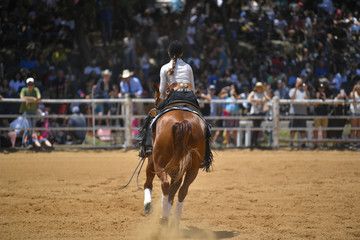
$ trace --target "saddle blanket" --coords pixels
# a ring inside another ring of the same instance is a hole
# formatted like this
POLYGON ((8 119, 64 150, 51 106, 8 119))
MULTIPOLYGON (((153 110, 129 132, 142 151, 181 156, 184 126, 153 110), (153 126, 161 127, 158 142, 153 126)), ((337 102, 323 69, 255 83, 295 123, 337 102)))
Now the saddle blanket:
POLYGON ((210 126, 206 121, 204 117, 197 112, 191 109, 192 108, 178 106, 177 107, 173 107, 166 109, 158 114, 152 121, 150 125, 150 127, 153 131, 155 129, 157 120, 163 115, 168 112, 175 110, 181 110, 191 112, 199 116, 204 122, 208 128, 209 132, 211 132, 210 126))

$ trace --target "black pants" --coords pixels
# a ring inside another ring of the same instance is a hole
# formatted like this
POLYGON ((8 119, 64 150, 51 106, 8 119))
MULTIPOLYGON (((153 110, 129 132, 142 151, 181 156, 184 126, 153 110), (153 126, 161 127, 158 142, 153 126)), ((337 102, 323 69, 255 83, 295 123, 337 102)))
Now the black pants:
POLYGON ((191 102, 196 106, 199 108, 199 104, 195 95, 193 92, 194 91, 183 92, 185 91, 175 91, 172 89, 169 94, 167 98, 157 106, 155 107, 159 110, 161 110, 163 109, 170 103, 174 101, 184 100, 187 101, 191 102))
MULTIPOLYGON (((253 130, 251 136, 251 145, 253 146, 257 146, 258 144, 258 142, 259 130, 253 130)), ((264 119, 254 119, 253 122, 253 127, 256 128, 260 127, 263 120, 264 119)), ((264 114, 254 114, 251 116, 264 116, 264 114)))

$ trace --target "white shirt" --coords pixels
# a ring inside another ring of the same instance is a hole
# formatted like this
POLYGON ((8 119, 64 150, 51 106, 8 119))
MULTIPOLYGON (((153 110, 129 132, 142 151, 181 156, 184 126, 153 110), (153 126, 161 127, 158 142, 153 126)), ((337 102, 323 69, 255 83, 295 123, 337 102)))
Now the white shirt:
POLYGON ((162 66, 160 72, 160 85, 159 89, 161 98, 164 99, 166 98, 166 87, 168 83, 169 87, 171 84, 176 83, 184 83, 191 84, 192 89, 194 90, 195 88, 193 72, 191 66, 183 61, 183 60, 179 58, 174 69, 174 73, 171 77, 168 73, 168 69, 172 68, 173 59, 168 63, 162 66))
MULTIPOLYGON (((290 104, 290 111, 289 109, 290 114, 305 115, 307 115, 307 106, 304 104, 290 104)), ((295 89, 296 91, 295 99, 298 100, 302 100, 307 99, 307 94, 305 90, 300 90, 293 88, 292 88, 289 93, 289 97, 291 98, 291 97, 294 93, 295 89)))
MULTIPOLYGON (((354 114, 360 114, 360 103, 352 103, 350 106, 350 112, 354 114)), ((354 91, 354 95, 355 101, 360 101, 360 95, 356 92, 358 91, 354 91)))
MULTIPOLYGON (((251 105, 250 114, 260 114, 264 112, 264 105, 260 103, 256 102, 252 102, 251 105)), ((265 98, 264 92, 259 93, 255 91, 253 97, 254 100, 264 100, 265 98)))

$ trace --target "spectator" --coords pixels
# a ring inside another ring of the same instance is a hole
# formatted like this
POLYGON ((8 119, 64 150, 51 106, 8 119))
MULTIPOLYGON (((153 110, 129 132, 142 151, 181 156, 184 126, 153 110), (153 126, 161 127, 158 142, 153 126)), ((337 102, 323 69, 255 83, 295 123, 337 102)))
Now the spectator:
POLYGON ((145 83, 149 81, 147 81, 149 74, 150 68, 150 64, 149 60, 150 58, 148 53, 146 52, 144 52, 142 56, 141 56, 139 61, 141 69, 143 72, 143 76, 144 74, 143 78, 145 79, 143 79, 145 83))
MULTIPOLYGON (((226 100, 227 103, 223 104, 223 116, 226 117, 232 117, 239 116, 240 114, 240 109, 239 104, 236 103, 236 100, 239 98, 235 84, 230 86, 224 87, 219 94, 219 98, 222 99, 226 100)), ((237 131, 228 129, 224 132, 225 137, 225 141, 226 147, 232 147, 236 146, 236 139, 237 141, 236 135, 237 131)), ((235 128, 239 126, 239 120, 237 119, 230 119, 226 120, 223 120, 223 127, 228 128, 235 128)))
POLYGON ((274 19, 274 28, 275 32, 279 35, 280 39, 285 41, 286 39, 286 34, 288 30, 288 25, 287 21, 283 18, 282 14, 278 14, 280 15, 278 17, 274 19))
POLYGON ((120 89, 122 94, 130 94, 130 96, 135 96, 139 97, 142 96, 143 90, 142 86, 139 79, 138 78, 133 76, 133 72, 131 72, 127 69, 124 69, 121 75, 122 80, 120 83, 120 89))
MULTIPOLYGON (((263 82, 257 82, 252 92, 250 92, 249 97, 248 95, 247 100, 251 102, 250 116, 251 115, 257 117, 261 117, 265 116, 264 108, 267 101, 271 100, 265 91, 266 87, 261 83, 263 82)), ((259 147, 260 146, 258 142, 259 130, 253 130, 251 135, 251 150, 255 147, 259 147)), ((253 119, 253 126, 254 128, 258 128, 262 125, 261 124, 264 119, 253 119)))
POLYGON ((199 102, 199 104, 200 110, 203 116, 208 116, 210 113, 210 105, 211 97, 209 96, 208 95, 206 91, 208 90, 203 86, 204 85, 200 82, 196 87, 196 96, 198 100, 203 100, 203 102, 199 102))
POLYGON ((20 72, 17 72, 14 77, 14 78, 10 80, 9 84, 11 92, 11 93, 15 93, 15 94, 19 93, 19 92, 22 88, 26 86, 25 81, 21 79, 21 75, 20 72))
MULTIPOLYGON (((102 72, 102 78, 98 80, 94 92, 94 98, 103 99, 109 99, 110 97, 109 93, 113 90, 113 85, 111 81, 112 72, 111 72, 107 69, 103 71, 102 72)), ((101 115, 110 115, 112 110, 113 110, 113 104, 104 102, 106 103, 101 103, 96 105, 96 112, 100 114, 101 115)), ((110 124, 108 120, 106 120, 106 125, 109 126, 110 124)))
MULTIPOLYGON (((334 103, 331 113, 331 117, 340 116, 346 116, 347 114, 348 105, 344 103, 334 103)), ((329 120, 328 127, 330 127, 343 128, 345 125, 347 121, 348 120, 344 118, 330 118, 329 120)), ((333 139, 340 139, 342 138, 343 130, 328 130, 327 133, 327 137, 333 139)), ((344 102, 348 100, 348 97, 345 92, 344 89, 341 89, 339 94, 335 95, 334 100, 343 100, 344 102)), ((334 147, 337 148, 342 148, 343 143, 334 143, 334 147)))
MULTIPOLYGON (((38 107, 38 102, 41 98, 40 90, 36 87, 35 86, 34 78, 30 77, 26 81, 27 86, 22 88, 20 94, 20 99, 24 99, 28 100, 26 102, 22 102, 20 108, 19 113, 32 116, 32 118, 28 118, 26 119, 30 128, 35 127, 36 122, 36 118, 34 117, 37 111, 38 107)), ((32 143, 32 131, 29 131, 27 135, 29 139, 29 142, 32 143)))
MULTIPOLYGON (((42 131, 33 131, 31 141, 33 141, 28 143, 33 145, 33 146, 38 148, 43 146, 49 148, 53 147, 52 146, 51 142, 49 140, 49 131, 45 130, 40 130, 42 131)), ((40 110, 42 109, 37 109, 36 113, 37 117, 36 122, 36 127, 47 128, 49 127, 48 119, 44 119, 45 113, 40 110)))
MULTIPOLYGON (((279 80, 277 82, 277 88, 274 92, 274 96, 276 96, 280 99, 289 99, 289 89, 283 81, 279 80)), ((283 114, 287 114, 289 109, 287 105, 282 104, 281 106, 280 104, 280 113, 283 114)))
POLYGON ((68 59, 67 55, 64 50, 64 46, 61 44, 60 43, 57 47, 57 48, 53 53, 51 57, 52 61, 56 67, 65 68, 64 63, 66 63, 68 59))
POLYGON ((97 76, 100 76, 101 75, 101 71, 100 67, 97 66, 97 61, 94 59, 93 59, 90 64, 90 65, 85 67, 84 72, 85 75, 90 75, 94 72, 97 76))
MULTIPOLYGON (((211 102, 211 100, 214 100, 219 99, 217 95, 214 93, 216 93, 216 89, 215 85, 210 85, 208 89, 208 93, 207 96, 211 99, 210 101, 210 112, 209 117, 214 117, 214 118, 221 115, 221 106, 219 103, 215 103, 211 102)), ((213 119, 209 121, 212 127, 221 127, 221 120, 213 119)), ((219 130, 217 130, 214 135, 213 139, 213 143, 216 147, 217 143, 217 140, 220 135, 221 131, 219 130)))
POLYGON ((125 32, 125 37, 123 40, 123 44, 125 59, 125 64, 128 69, 132 70, 136 69, 137 66, 136 61, 136 41, 131 32, 127 30, 125 32))
MULTIPOLYGON (((328 126, 328 120, 327 116, 329 112, 328 105, 326 104, 319 104, 315 103, 314 105, 315 111, 315 116, 322 116, 322 118, 315 118, 314 121, 314 127, 317 128, 327 128, 328 126)), ((318 89, 316 93, 316 99, 321 100, 323 101, 328 99, 329 97, 328 92, 324 83, 320 83, 318 89)), ((322 133, 322 138, 325 139, 327 138, 327 131, 323 129, 315 129, 313 132, 314 139, 320 139, 319 134, 320 133, 322 133)), ((317 142, 314 142, 313 148, 316 149, 318 146, 317 142)), ((323 147, 327 147, 327 145, 325 141, 324 143, 319 145, 323 145, 323 147)))
MULTIPOLYGON (((351 127, 358 128, 360 127, 360 81, 355 84, 351 93, 350 94, 350 99, 351 99, 357 102, 350 105, 350 109, 351 115, 352 117, 350 121, 351 123, 351 127)), ((350 139, 360 139, 360 130, 356 130, 352 129, 350 133, 350 139)), ((351 142, 349 148, 352 149, 356 147, 356 146, 354 142, 352 144, 351 142)), ((358 142, 357 146, 359 147, 360 145, 358 142)))
POLYGON ((20 62, 20 66, 18 67, 23 68, 28 68, 26 69, 30 70, 37 67, 37 63, 36 60, 33 59, 33 54, 31 53, 27 53, 25 57, 26 58, 21 59, 20 62))
MULTIPOLYGON (((71 110, 72 114, 67 122, 67 126, 69 127, 80 128, 85 128, 86 126, 86 120, 82 113, 81 114, 79 104, 71 104, 71 110)), ((70 136, 71 140, 73 144, 77 144, 82 143, 85 139, 86 135, 86 131, 84 130, 77 130, 73 131, 69 131, 68 133, 70 136)))
POLYGON ((39 90, 36 86, 35 88, 34 78, 30 77, 26 81, 27 86, 22 88, 20 94, 20 98, 28 100, 27 102, 22 102, 19 112, 22 114, 35 114, 37 109, 38 109, 38 105, 37 101, 41 99, 41 95, 39 90))
MULTIPOLYGON (((307 106, 303 104, 291 104, 290 107, 290 113, 294 118, 293 117, 290 121, 289 129, 290 127, 290 138, 294 140, 295 134, 296 132, 300 133, 302 139, 306 139, 306 134, 305 130, 294 130, 291 128, 306 128, 306 120, 304 119, 299 119, 295 117, 302 117, 307 115, 307 106)), ((289 95, 290 99, 295 100, 301 100, 310 99, 310 95, 308 90, 308 86, 301 78, 297 78, 295 87, 290 90, 289 95)), ((291 149, 293 147, 293 143, 291 141, 290 145, 291 149)), ((305 149, 305 142, 301 145, 303 149, 304 147, 305 149)))
MULTIPOLYGON (((133 72, 131 72, 127 69, 124 69, 121 75, 122 79, 120 83, 120 90, 122 95, 128 95, 131 97, 141 97, 143 93, 143 88, 139 79, 138 78, 133 76, 133 72)), ((137 114, 144 114, 144 107, 142 103, 136 103, 138 104, 134 104, 134 113, 137 114)), ((133 123, 132 123, 134 127, 138 127, 140 124, 139 119, 133 119, 133 123)), ((136 135, 138 131, 134 131, 133 134, 136 135)))
POLYGON ((337 90, 337 92, 339 92, 341 88, 341 85, 347 82, 346 68, 343 69, 337 73, 331 83, 332 88, 333 88, 337 90))
POLYGON ((187 28, 186 33, 187 42, 192 48, 195 44, 195 40, 196 30, 195 22, 194 20, 190 20, 189 25, 187 28))

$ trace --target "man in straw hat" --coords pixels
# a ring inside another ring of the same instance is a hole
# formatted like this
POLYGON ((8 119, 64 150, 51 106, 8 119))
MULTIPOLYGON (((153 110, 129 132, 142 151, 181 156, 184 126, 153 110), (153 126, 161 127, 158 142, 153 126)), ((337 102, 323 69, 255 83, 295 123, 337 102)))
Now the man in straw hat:
POLYGON ((130 96, 141 96, 143 92, 143 88, 138 78, 133 76, 133 72, 129 72, 131 71, 127 69, 124 69, 121 75, 122 80, 120 83, 121 94, 130 94, 130 96))

